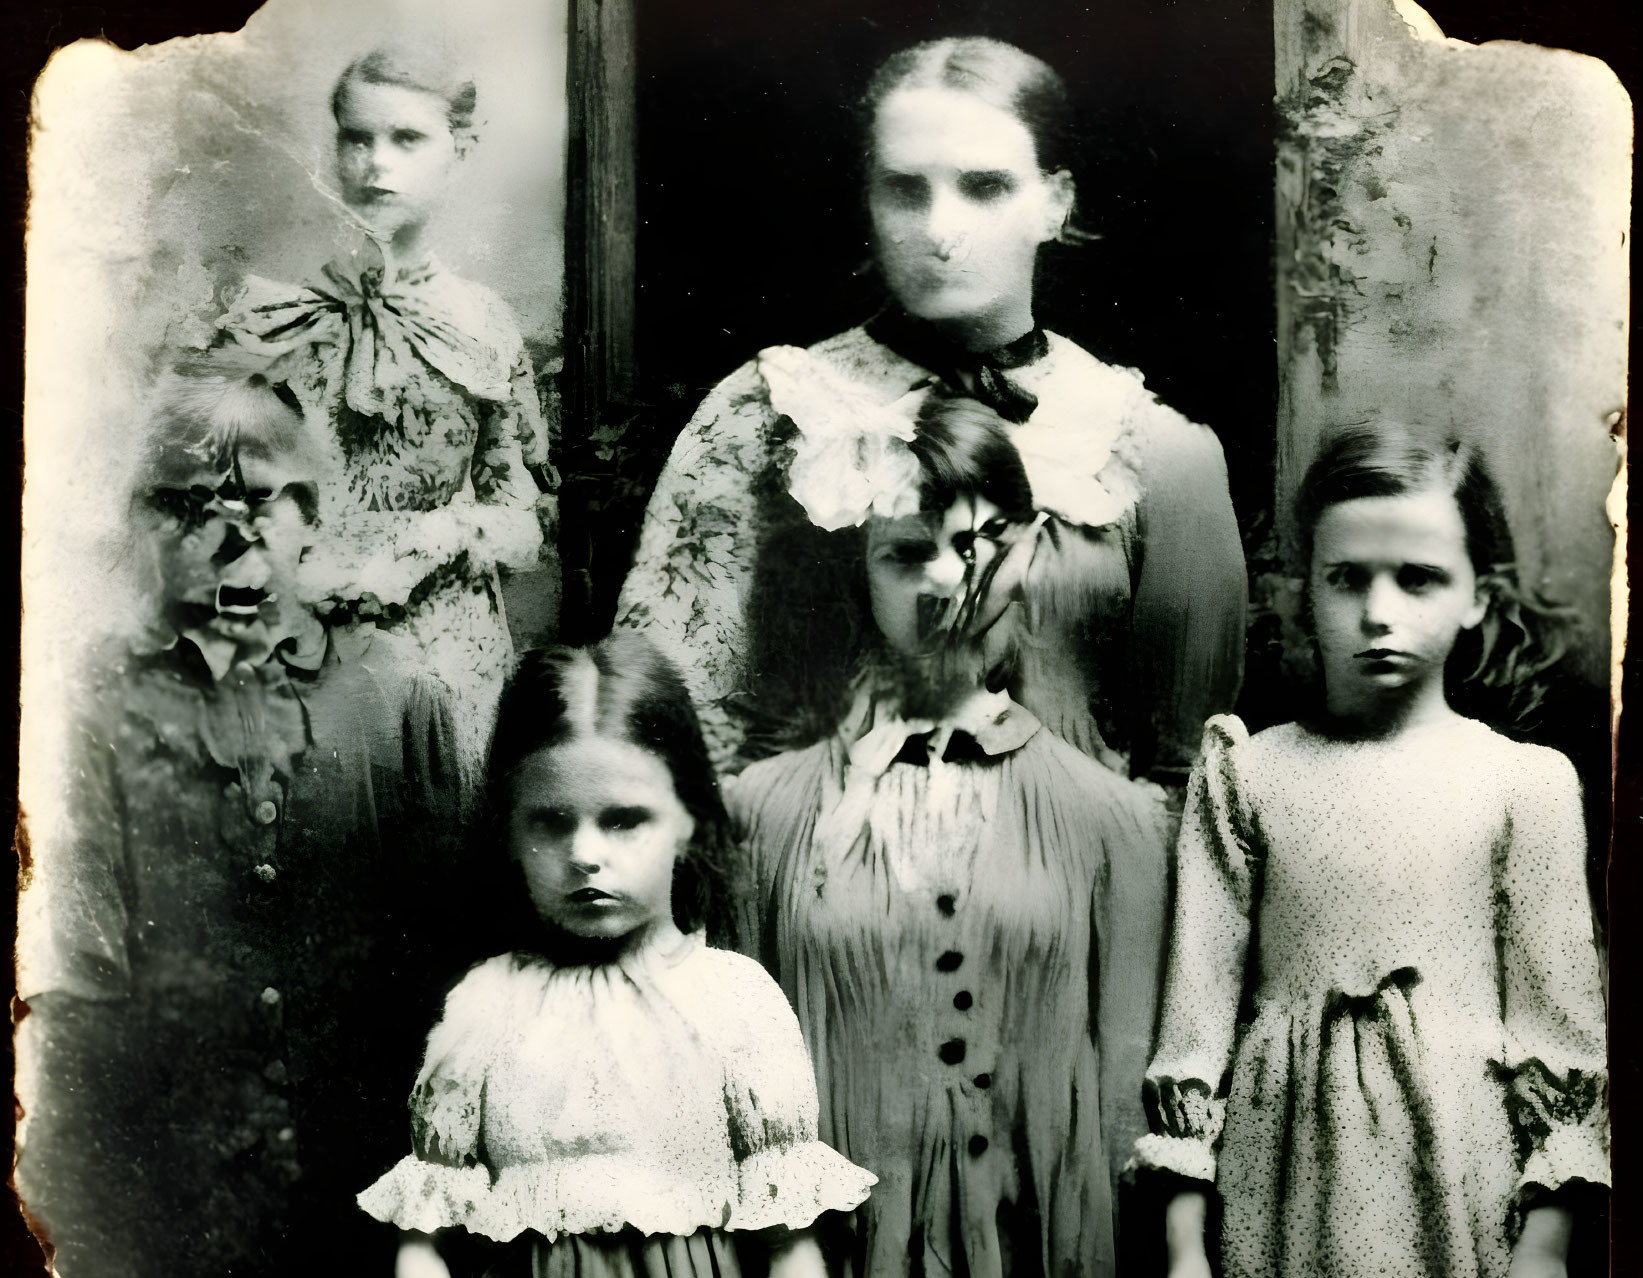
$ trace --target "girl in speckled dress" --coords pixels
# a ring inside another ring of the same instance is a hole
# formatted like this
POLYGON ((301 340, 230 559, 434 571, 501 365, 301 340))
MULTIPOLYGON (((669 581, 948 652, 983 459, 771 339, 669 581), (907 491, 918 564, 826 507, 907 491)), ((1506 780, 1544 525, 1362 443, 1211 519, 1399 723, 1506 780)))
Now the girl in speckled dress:
POLYGON ((1498 723, 1533 706, 1535 678, 1554 659, 1550 610, 1519 584, 1499 496, 1474 450, 1384 426, 1341 434, 1310 468, 1299 497, 1311 620, 1323 670, 1323 704, 1314 718, 1249 735, 1237 718, 1212 718, 1191 784, 1177 854, 1177 898, 1160 1039, 1147 1078, 1153 1132, 1138 1143, 1139 1163, 1184 1178, 1166 1216, 1172 1276, 1209 1275, 1203 1227, 1210 1193, 1221 1200, 1221 1263, 1228 1278, 1366 1274, 1529 1277, 1565 1273, 1574 1186, 1608 1184, 1604 1009, 1588 894, 1579 783, 1569 762, 1555 751, 1513 740, 1472 717, 1493 702, 1498 723))
POLYGON ((821 1278, 824 1259, 810 1227, 827 1211, 850 1211, 866 1198, 873 1177, 818 1141, 815 1081, 793 1013, 776 985, 755 962, 705 943, 728 911, 726 818, 694 712, 677 672, 642 638, 628 633, 585 650, 555 649, 526 653, 502 700, 488 770, 501 880, 488 907, 488 937, 512 949, 475 967, 454 990, 432 1035, 411 1102, 415 1151, 359 1197, 368 1213, 413 1232, 456 1234, 449 1270, 429 1242, 410 1241, 402 1251, 400 1273, 736 1278, 745 1263, 776 1278, 821 1278), (517 899, 533 907, 513 925, 506 906, 517 899))

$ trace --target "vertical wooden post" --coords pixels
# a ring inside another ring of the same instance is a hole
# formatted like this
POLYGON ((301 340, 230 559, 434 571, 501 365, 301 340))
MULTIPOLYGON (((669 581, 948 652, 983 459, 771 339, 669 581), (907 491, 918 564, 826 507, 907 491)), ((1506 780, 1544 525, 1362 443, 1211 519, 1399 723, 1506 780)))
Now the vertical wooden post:
POLYGON ((590 438, 609 417, 611 405, 631 400, 635 383, 636 233, 636 61, 634 0, 569 0, 569 134, 567 154, 565 372, 560 548, 564 578, 561 635, 571 641, 595 637, 578 629, 591 620, 593 531, 588 497, 576 480, 590 438))

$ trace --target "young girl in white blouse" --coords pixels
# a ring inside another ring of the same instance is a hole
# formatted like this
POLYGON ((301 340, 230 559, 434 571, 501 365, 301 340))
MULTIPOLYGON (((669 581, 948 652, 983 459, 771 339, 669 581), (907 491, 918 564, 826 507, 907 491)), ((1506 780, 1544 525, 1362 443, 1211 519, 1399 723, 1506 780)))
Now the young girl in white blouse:
POLYGON ((1383 426, 1341 434, 1311 467, 1299 495, 1310 617, 1323 672, 1324 703, 1314 718, 1250 735, 1235 717, 1212 718, 1190 786, 1177 855, 1177 898, 1160 1039, 1147 1080, 1153 1132, 1138 1143, 1139 1162, 1186 1179, 1167 1209, 1171 1275, 1209 1275, 1203 1231, 1211 1184, 1221 1204, 1221 1267, 1230 1278, 1329 1274, 1543 1276, 1564 1274, 1572 1220, 1567 1187, 1608 1183, 1604 1008, 1588 893, 1579 782, 1563 755, 1501 735, 1469 712, 1506 724, 1534 705, 1536 676, 1550 664, 1549 609, 1519 583, 1499 496, 1474 450, 1383 426))
MULTIPOLYGON (((502 870, 493 904, 493 940, 511 949, 475 967, 454 990, 434 1031, 411 1100, 415 1151, 359 1197, 367 1212, 411 1232, 456 1234, 459 1274, 739 1276, 743 1268, 793 1278, 825 1272, 812 1224, 827 1210, 849 1211, 865 1199, 874 1178, 817 1140, 817 1089, 797 1022, 781 991, 754 961, 705 944, 727 918, 728 824, 692 706, 677 673, 645 639, 629 633, 588 648, 527 652, 503 696, 489 762, 489 794, 502 870), (511 901, 528 902, 529 918, 509 919, 511 901)), ((426 1243, 402 1250, 401 1273, 432 1260, 426 1243)))

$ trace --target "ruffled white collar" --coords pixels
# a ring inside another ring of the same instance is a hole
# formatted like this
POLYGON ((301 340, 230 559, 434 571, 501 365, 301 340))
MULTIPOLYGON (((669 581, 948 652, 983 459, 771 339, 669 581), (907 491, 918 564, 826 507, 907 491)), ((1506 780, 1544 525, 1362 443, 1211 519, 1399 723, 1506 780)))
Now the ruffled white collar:
MULTIPOLYGON (((917 462, 905 445, 913 438, 913 424, 931 382, 928 374, 857 328, 808 350, 790 346, 766 348, 756 360, 773 408, 796 426, 788 489, 819 527, 833 529, 862 524, 869 515, 894 518, 917 509, 917 462)), ((1118 521, 1140 498, 1133 469, 1122 459, 1121 441, 1152 398, 1136 370, 1107 366, 1064 337, 1049 332, 1046 356, 1007 375, 1038 397, 1038 406, 1026 422, 1008 429, 1022 457, 1037 507, 1073 524, 1102 528, 1118 521)))

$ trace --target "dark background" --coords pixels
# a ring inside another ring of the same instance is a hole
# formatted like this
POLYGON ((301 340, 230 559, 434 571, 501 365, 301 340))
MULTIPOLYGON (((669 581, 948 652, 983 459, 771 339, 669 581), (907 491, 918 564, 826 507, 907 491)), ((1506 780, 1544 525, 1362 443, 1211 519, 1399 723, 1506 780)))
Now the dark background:
POLYGON ((869 6, 842 0, 764 6, 743 0, 638 0, 638 301, 636 402, 609 408, 622 433, 619 484, 597 458, 569 459, 568 471, 588 476, 598 487, 570 484, 563 496, 568 564, 591 548, 591 602, 572 638, 592 637, 607 628, 650 486, 677 432, 711 386, 766 345, 809 344, 867 319, 884 299, 868 263, 867 219, 859 197, 860 122, 853 108, 875 66, 896 49, 943 34, 982 34, 1010 40, 1064 73, 1084 127, 1075 162, 1081 226, 1103 237, 1078 249, 1048 249, 1038 318, 1106 360, 1139 368, 1164 401, 1217 429, 1226 445, 1240 511, 1259 509, 1268 486, 1276 395, 1271 278, 1272 45, 1269 7, 1253 0, 1109 0, 1101 4, 996 0, 905 0, 869 6))
MULTIPOLYGON (((980 2, 976 0, 638 0, 639 319, 633 396, 604 410, 598 448, 580 442, 595 423, 565 422, 567 551, 582 547, 584 596, 567 595, 566 631, 580 638, 607 625, 646 494, 674 436, 707 389, 764 345, 809 343, 862 320, 877 304, 856 186, 857 131, 848 107, 881 57, 920 38, 961 32, 996 35, 1042 56, 1065 75, 1084 115, 1087 137, 1077 166, 1082 224, 1104 238, 1061 256, 1039 318, 1105 359, 1138 367, 1163 400, 1217 430, 1226 451, 1247 545, 1258 551, 1269 494, 1276 390, 1271 278, 1272 60, 1269 6, 1244 0, 1107 0, 1102 4, 980 2)), ((53 47, 99 33, 127 49, 178 35, 237 28, 257 6, 247 0, 190 0, 122 5, 23 3, 7 7, 4 201, 14 232, 22 229, 29 86, 53 47)), ((1633 1225, 1642 1080, 1633 1015, 1640 953, 1628 915, 1643 896, 1635 833, 1643 816, 1643 776, 1633 763, 1620 772, 1610 882, 1614 1024, 1611 1098, 1618 1202, 1614 1273, 1643 1272, 1643 1231, 1633 1225)), ((1605 57, 1636 101, 1639 91, 1639 31, 1631 0, 1435 0, 1425 6, 1448 35, 1467 40, 1521 39, 1605 57)), ((11 238, 0 401, 12 497, 21 487, 21 234, 11 238)), ((0 1219, 0 1255, 15 1274, 43 1273, 38 1249, 10 1211, 0 1219)), ((1622 759, 1637 759, 1638 715, 1622 723, 1622 759)), ((1643 699, 1643 680, 1628 672, 1627 704, 1643 699)))

